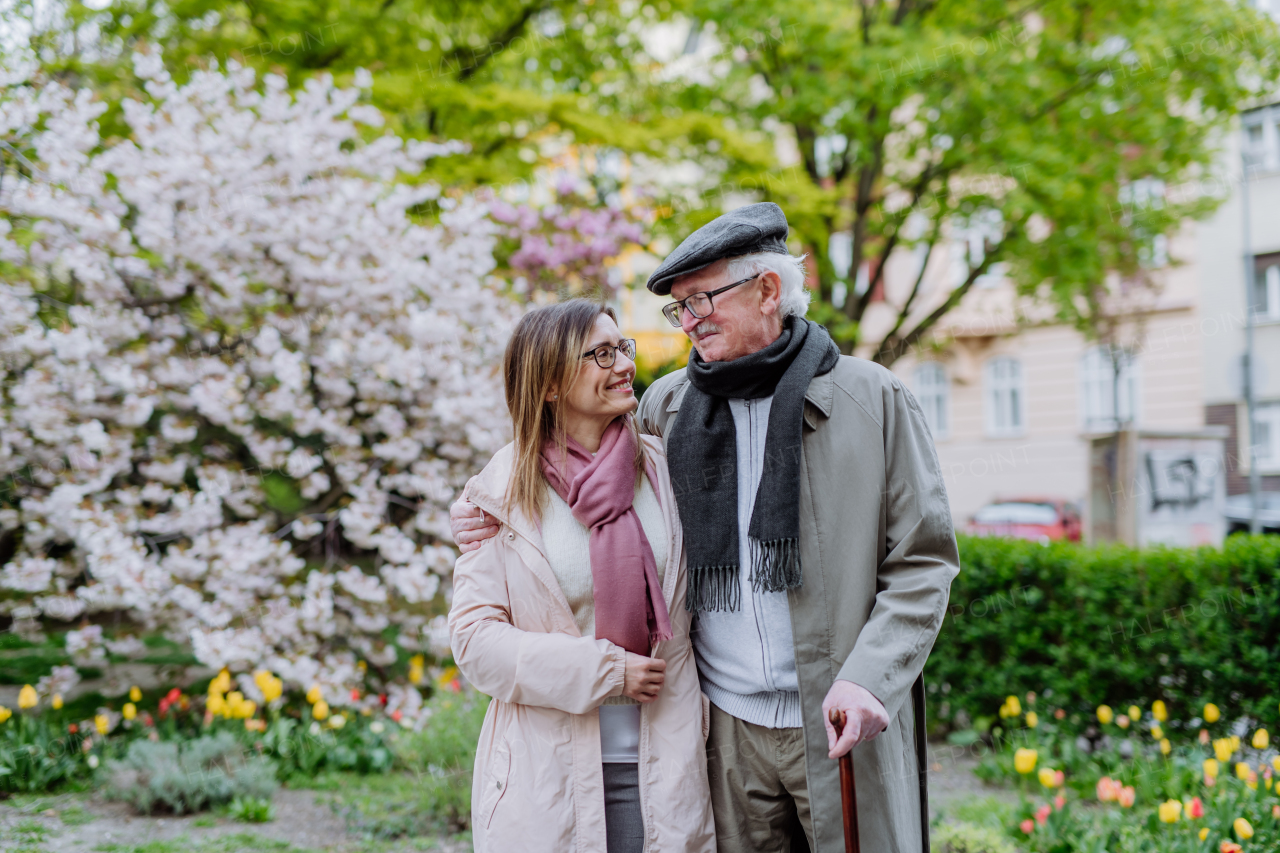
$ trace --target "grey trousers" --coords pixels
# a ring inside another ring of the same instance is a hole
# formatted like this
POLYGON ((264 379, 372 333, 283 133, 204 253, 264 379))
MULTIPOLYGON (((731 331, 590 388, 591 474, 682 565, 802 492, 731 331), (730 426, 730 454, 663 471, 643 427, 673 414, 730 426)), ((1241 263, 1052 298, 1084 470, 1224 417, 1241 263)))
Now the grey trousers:
POLYGON ((644 845, 644 827, 639 796, 638 765, 634 763, 603 763, 607 853, 642 853, 644 845))

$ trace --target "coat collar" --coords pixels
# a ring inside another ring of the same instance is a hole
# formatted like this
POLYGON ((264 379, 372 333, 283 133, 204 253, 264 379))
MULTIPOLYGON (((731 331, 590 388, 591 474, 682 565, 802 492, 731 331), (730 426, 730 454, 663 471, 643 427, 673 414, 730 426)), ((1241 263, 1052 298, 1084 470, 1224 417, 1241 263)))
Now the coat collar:
MULTIPOLYGON (((815 376, 811 381, 805 394, 806 405, 804 411, 804 421, 809 428, 815 429, 817 425, 816 413, 820 413, 824 418, 830 417, 833 408, 834 394, 834 370, 815 376)), ((691 383, 686 378, 673 393, 666 409, 668 413, 677 412, 691 383)))

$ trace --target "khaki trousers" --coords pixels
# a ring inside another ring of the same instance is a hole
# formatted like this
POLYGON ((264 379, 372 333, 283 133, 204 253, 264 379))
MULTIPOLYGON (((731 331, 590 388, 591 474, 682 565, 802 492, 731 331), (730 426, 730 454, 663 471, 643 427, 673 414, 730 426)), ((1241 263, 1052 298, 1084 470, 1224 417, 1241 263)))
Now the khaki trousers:
POLYGON ((770 729, 740 720, 712 704, 707 749, 707 765, 719 853, 788 853, 814 849, 809 797, 806 778, 803 732, 800 728, 770 729))

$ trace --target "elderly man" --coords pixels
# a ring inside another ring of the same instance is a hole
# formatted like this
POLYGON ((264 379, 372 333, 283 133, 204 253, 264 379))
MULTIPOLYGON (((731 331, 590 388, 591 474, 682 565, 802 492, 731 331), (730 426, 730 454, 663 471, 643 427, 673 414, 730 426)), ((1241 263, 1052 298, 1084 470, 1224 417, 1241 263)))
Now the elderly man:
MULTIPOLYGON (((650 277, 649 290, 674 297, 663 312, 695 345, 688 367, 661 378, 643 395, 638 414, 642 430, 663 439, 685 536, 690 580, 686 606, 696 613, 693 640, 703 689, 712 704, 708 764, 719 851, 844 850, 837 758, 853 749, 862 849, 875 853, 927 852, 922 670, 945 613, 950 583, 958 571, 958 553, 943 481, 924 416, 910 393, 890 371, 864 360, 841 355, 823 327, 804 319, 809 299, 803 262, 786 251, 787 222, 781 208, 764 202, 728 212, 690 235, 650 277), (849 721, 838 738, 827 717, 836 707, 849 721)), ((497 531, 474 507, 459 502, 452 511, 455 536, 465 551, 497 531)))

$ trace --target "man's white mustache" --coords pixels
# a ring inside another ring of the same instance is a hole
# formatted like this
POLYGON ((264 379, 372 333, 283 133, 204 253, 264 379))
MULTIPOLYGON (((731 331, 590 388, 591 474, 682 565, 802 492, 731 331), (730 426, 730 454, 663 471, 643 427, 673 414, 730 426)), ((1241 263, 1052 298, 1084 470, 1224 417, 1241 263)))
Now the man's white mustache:
POLYGON ((716 324, 710 321, 704 321, 696 326, 692 331, 691 336, 696 339, 708 334, 722 332, 721 328, 716 324))

